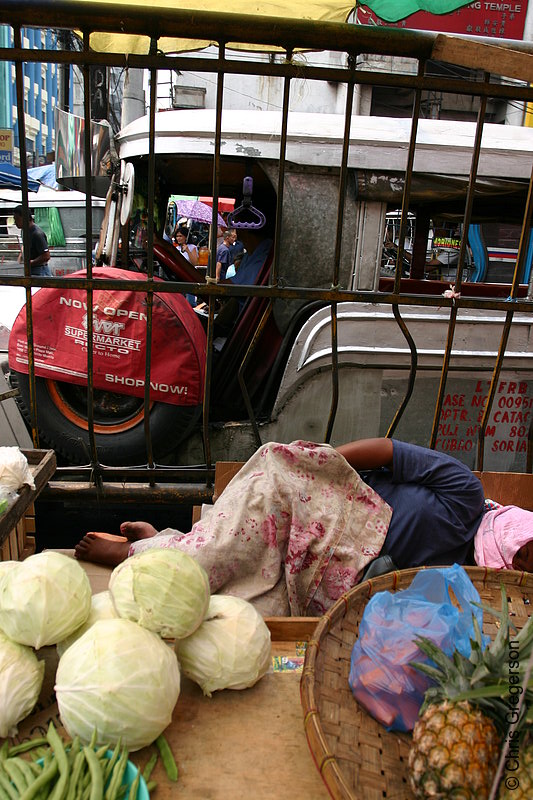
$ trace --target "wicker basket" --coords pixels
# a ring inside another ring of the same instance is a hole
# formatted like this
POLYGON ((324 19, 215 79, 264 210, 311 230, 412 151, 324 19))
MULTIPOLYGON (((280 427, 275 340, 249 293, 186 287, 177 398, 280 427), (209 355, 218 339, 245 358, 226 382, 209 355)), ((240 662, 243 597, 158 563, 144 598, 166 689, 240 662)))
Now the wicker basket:
MULTIPOLYGON (((337 800, 382 800, 386 798, 405 800, 412 797, 407 778, 407 760, 411 738, 409 734, 389 732, 356 703, 348 683, 351 653, 366 604, 371 596, 382 590, 396 591, 409 587, 418 569, 395 572, 364 582, 342 597, 319 622, 308 645, 301 683, 301 695, 306 735, 313 758, 331 796, 337 800)), ((510 613, 517 628, 521 628, 531 613, 530 601, 533 596, 533 574, 468 567, 467 571, 484 602, 497 609, 501 608, 501 583, 506 587, 510 613)), ((496 621, 490 614, 484 614, 484 632, 492 638, 496 632, 496 621)))

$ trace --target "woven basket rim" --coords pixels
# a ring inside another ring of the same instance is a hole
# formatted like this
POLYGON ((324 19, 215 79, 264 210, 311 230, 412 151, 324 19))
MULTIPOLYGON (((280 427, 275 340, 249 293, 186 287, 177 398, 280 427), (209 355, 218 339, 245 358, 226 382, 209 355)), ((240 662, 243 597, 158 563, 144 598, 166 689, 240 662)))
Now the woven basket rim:
MULTIPOLYGON (((343 618, 351 608, 361 603, 365 605, 372 596, 381 591, 393 591, 407 587, 417 573, 433 567, 419 567, 406 570, 399 570, 366 581, 356 586, 340 598, 320 619, 307 645, 304 665, 300 685, 300 693, 305 732, 312 758, 332 798, 356 798, 345 778, 335 755, 331 750, 321 723, 317 696, 315 692, 315 669, 319 652, 328 646, 328 637, 335 624, 343 618)), ((482 567, 463 567, 466 571, 480 595, 483 587, 491 586, 499 589, 500 585, 518 587, 533 599, 533 574, 511 570, 498 570, 482 567)))

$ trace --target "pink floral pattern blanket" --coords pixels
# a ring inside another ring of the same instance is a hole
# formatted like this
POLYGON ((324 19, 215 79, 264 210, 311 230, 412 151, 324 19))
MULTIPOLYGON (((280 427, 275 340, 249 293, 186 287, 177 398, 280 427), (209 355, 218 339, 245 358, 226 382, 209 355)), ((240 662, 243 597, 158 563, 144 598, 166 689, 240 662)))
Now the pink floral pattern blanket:
POLYGON ((132 543, 129 556, 154 547, 176 547, 195 557, 207 572, 212 592, 236 595, 253 602, 264 615, 320 615, 359 580, 366 565, 378 555, 383 545, 392 513, 390 508, 332 446, 299 441, 288 444, 269 443, 262 446, 231 481, 215 503, 187 534, 167 528, 153 538, 132 543))

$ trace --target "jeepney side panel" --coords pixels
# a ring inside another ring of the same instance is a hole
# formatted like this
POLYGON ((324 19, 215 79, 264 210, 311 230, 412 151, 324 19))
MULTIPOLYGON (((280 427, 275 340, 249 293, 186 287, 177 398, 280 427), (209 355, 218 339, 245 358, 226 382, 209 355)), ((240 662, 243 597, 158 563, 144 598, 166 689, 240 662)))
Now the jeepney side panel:
MULTIPOLYGON (((410 365, 410 350, 388 306, 380 305, 343 303, 338 306, 339 368, 339 404, 331 443, 336 444, 351 438, 385 435, 406 392, 410 365)), ((478 434, 505 316, 502 312, 469 309, 459 313, 445 395, 440 417, 436 449, 449 452, 471 467, 475 466, 478 434)), ((268 433, 271 438, 314 438, 323 430, 328 417, 331 392, 331 322, 329 308, 314 313, 301 329, 292 349, 276 400, 268 433)), ((526 466, 527 440, 533 412, 533 315, 516 313, 485 437, 485 469, 499 471, 524 471, 526 466)), ((403 440, 426 445, 430 435, 446 340, 449 310, 405 305, 400 312, 416 343, 418 354, 418 370, 412 397, 394 435, 403 440)))

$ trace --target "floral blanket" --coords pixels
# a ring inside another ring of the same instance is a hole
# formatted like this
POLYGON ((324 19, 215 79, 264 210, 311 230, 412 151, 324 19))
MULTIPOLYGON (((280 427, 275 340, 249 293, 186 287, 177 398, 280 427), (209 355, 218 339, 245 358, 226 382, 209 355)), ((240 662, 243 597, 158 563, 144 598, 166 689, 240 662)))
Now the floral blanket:
POLYGON ((168 528, 153 538, 132 543, 129 556, 154 547, 176 547, 195 557, 207 572, 212 592, 236 595, 253 602, 264 615, 320 615, 345 592, 357 583, 366 565, 378 555, 383 545, 392 513, 390 507, 367 485, 340 454, 331 446, 299 441, 288 444, 269 443, 262 446, 233 478, 215 503, 187 535, 168 528))

